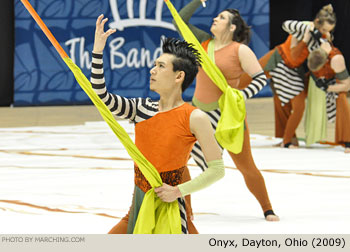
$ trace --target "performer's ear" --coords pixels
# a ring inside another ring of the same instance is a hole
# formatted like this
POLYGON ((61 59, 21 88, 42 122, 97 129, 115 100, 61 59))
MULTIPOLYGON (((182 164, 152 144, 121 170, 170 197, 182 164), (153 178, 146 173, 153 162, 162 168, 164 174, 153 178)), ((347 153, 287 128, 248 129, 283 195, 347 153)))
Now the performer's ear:
POLYGON ((230 32, 234 32, 236 29, 236 25, 235 24, 231 24, 230 27, 230 32))
POLYGON ((179 82, 181 85, 184 81, 185 77, 185 72, 183 71, 178 71, 176 77, 176 82, 179 82))

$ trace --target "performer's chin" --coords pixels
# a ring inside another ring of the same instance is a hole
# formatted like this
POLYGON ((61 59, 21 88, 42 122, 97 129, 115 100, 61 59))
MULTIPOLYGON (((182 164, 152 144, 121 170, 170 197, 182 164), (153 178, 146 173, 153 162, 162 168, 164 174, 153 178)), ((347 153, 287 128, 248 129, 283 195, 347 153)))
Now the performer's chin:
POLYGON ((151 91, 155 91, 155 88, 152 82, 150 84, 150 89, 151 91))

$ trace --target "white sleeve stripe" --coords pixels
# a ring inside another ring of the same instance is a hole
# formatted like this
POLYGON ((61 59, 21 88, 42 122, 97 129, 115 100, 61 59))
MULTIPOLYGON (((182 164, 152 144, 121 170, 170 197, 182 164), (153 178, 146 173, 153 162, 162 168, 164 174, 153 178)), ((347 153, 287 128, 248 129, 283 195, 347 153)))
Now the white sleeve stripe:
POLYGON ((146 114, 150 113, 148 111, 150 110, 146 108, 140 104, 142 106, 138 106, 139 111, 140 111, 145 114, 146 114))
POLYGON ((253 83, 263 87, 266 85, 267 80, 265 74, 263 78, 263 76, 258 78, 256 78, 251 82, 253 83))
POLYGON ((103 64, 103 59, 100 59, 92 57, 92 63, 98 64, 102 65, 100 64, 103 64))
POLYGON ((248 87, 247 85, 247 90, 249 90, 253 97, 255 95, 254 88, 253 90, 251 83, 248 87))
POLYGON ((100 85, 105 84, 105 79, 104 78, 100 79, 96 79, 91 77, 90 80, 91 83, 93 84, 100 85))
POLYGON ((114 114, 121 118, 128 118, 132 120, 135 116, 135 110, 136 104, 129 99, 116 95, 112 95, 112 101, 109 107, 110 107, 111 110, 113 114, 114 114), (131 114, 131 117, 129 117, 129 114, 131 114))
POLYGON ((119 96, 116 96, 112 98, 112 101, 108 107, 114 115, 115 114, 119 114, 121 112, 122 106, 120 104, 122 103, 121 99, 123 99, 119 96))
MULTIPOLYGON (((111 97, 109 93, 106 92, 104 92, 108 94, 102 99, 101 99, 106 105, 106 103, 109 99, 109 97, 111 97)), ((97 93, 97 92, 96 91, 96 93, 97 93)), ((111 100, 111 102, 112 102, 112 101, 111 100)))
POLYGON ((92 68, 91 71, 92 73, 97 74, 103 74, 104 72, 103 68, 100 69, 96 68, 92 68))
POLYGON ((247 89, 242 90, 245 94, 246 95, 246 99, 251 98, 253 95, 250 90, 246 88, 247 89))
POLYGON ((256 85, 255 83, 251 83, 250 88, 254 90, 254 94, 256 94, 261 90, 263 86, 261 85, 256 85))
POLYGON ((95 93, 98 95, 102 95, 107 92, 106 88, 101 88, 103 89, 94 89, 95 93))

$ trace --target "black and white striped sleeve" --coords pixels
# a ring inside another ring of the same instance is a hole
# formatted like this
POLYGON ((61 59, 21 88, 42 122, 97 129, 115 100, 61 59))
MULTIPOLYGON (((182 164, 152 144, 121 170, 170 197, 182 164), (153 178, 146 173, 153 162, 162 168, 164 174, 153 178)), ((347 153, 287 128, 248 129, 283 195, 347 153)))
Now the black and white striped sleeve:
POLYGON ((263 71, 261 71, 253 76, 252 79, 251 83, 248 86, 242 90, 241 91, 243 95, 245 100, 253 97, 254 96, 263 89, 264 85, 265 87, 267 83, 267 78, 263 71))
POLYGON ((106 88, 104 75, 103 62, 103 54, 93 53, 92 54, 91 80, 90 78, 93 89, 100 98, 106 105, 113 114, 118 117, 125 119, 134 120, 136 113, 136 99, 128 99, 121 96, 109 93, 106 88))
POLYGON ((283 30, 297 38, 299 41, 303 39, 305 32, 308 26, 308 24, 302 21, 290 20, 286 20, 288 21, 283 22, 282 26, 283 30))
MULTIPOLYGON (((283 23, 282 28, 288 33, 292 35, 297 38, 298 41, 301 41, 303 38, 308 26, 309 26, 309 22, 299 21, 292 20, 288 20, 283 23)), ((308 40, 307 46, 309 51, 312 51, 319 47, 319 45, 320 45, 318 40, 315 40, 313 36, 312 35, 309 41, 308 40)))

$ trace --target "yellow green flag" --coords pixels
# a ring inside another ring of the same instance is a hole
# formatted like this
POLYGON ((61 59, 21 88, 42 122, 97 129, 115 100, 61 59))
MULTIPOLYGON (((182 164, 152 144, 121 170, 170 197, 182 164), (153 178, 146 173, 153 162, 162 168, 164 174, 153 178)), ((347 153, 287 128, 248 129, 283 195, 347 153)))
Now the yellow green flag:
POLYGON ((305 118, 305 140, 307 147, 319 141, 325 140, 327 136, 327 123, 326 100, 326 95, 324 91, 317 87, 312 77, 310 75, 309 80, 308 91, 307 104, 305 118))

